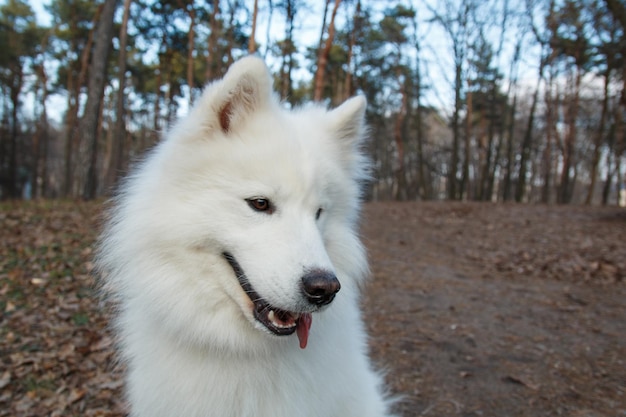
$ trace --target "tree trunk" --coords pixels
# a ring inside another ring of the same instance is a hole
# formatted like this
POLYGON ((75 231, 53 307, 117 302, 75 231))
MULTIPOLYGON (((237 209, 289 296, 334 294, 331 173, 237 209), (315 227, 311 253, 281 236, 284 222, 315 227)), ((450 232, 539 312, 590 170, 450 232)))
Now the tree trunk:
POLYGON ((415 88, 415 94, 414 98, 416 105, 415 124, 416 122, 416 147, 418 195, 422 200, 431 199, 432 197, 431 187, 427 184, 425 170, 425 166, 423 145, 424 141, 423 122, 423 108, 421 104, 422 82, 420 63, 420 45, 418 35, 417 20, 413 19, 414 29, 414 37, 413 41, 415 46, 416 59, 415 60, 415 74, 414 78, 415 88))
POLYGON ((281 99, 286 100, 293 104, 292 101, 292 73, 294 64, 293 63, 293 35, 295 15, 296 12, 294 0, 285 0, 286 14, 286 33, 281 70, 281 82, 280 93, 281 99))
MULTIPOLYGON (((488 117, 487 140, 480 181, 479 193, 477 197, 480 201, 491 201, 490 185, 491 181, 490 177, 492 162, 495 166, 496 161, 493 161, 493 153, 496 131, 495 121, 500 119, 500 124, 503 123, 501 114, 498 108, 498 100, 493 99, 488 107, 488 117)), ((491 82, 491 91, 494 98, 498 96, 499 89, 495 79, 491 82)))
POLYGON ((74 139, 75 121, 77 117, 78 105, 78 92, 80 91, 80 87, 75 86, 75 80, 72 76, 72 71, 67 71, 67 77, 66 81, 67 91, 67 106, 65 126, 64 166, 64 178, 62 195, 68 198, 72 192, 72 176, 74 145, 74 139))
POLYGON ((602 102, 602 106, 600 119, 595 136, 591 170, 590 175, 590 182, 587 195, 585 201, 585 205, 590 205, 592 201, 597 180, 600 155, 600 151, 602 144, 602 140, 604 136, 604 129, 608 112, 609 92, 610 76, 611 66, 609 65, 605 73, 604 80, 604 94, 602 102))
POLYGON ((352 79, 353 75, 352 64, 353 59, 354 47, 358 30, 358 21, 361 10, 361 4, 360 0, 358 0, 355 8, 355 12, 353 18, 353 25, 352 30, 349 36, 348 51, 347 55, 346 68, 347 68, 346 75, 344 82, 344 90, 343 88, 344 95, 341 100, 343 101, 352 96, 353 92, 352 79))
POLYGON ((97 171, 98 129, 98 122, 101 111, 101 104, 107 79, 108 58, 111 47, 114 14, 117 4, 117 0, 106 0, 96 30, 94 47, 88 87, 88 94, 84 113, 80 123, 80 131, 88 147, 89 162, 83 194, 83 199, 90 200, 96 197, 98 184, 97 171))
POLYGON ((543 159, 542 163, 543 167, 543 183, 541 193, 541 201, 544 205, 550 203, 551 198, 552 178, 552 163, 553 165, 552 151, 557 139, 555 128, 554 115, 556 106, 552 97, 552 91, 555 77, 554 70, 550 70, 547 85, 545 96, 545 130, 546 142, 543 154, 543 159))
POLYGON ((326 21, 328 13, 329 6, 331 0, 326 0, 322 17, 322 23, 318 45, 318 56, 323 46, 324 36, 325 31, 326 33, 326 21))
POLYGON ((607 174, 605 179, 602 194, 602 205, 606 206, 608 203, 612 181, 613 176, 612 167, 612 156, 610 152, 606 155, 606 170, 607 174))
MULTIPOLYGON (((626 137, 623 119, 623 108, 626 109, 626 84, 621 93, 620 102, 614 109, 614 113, 615 127, 608 139, 608 150, 606 158, 607 162, 605 163, 607 175, 604 183, 602 199, 602 204, 605 205, 609 204, 610 191, 612 187, 614 174, 617 174, 618 185, 617 190, 622 185, 619 181, 621 180, 621 167, 620 160, 626 146, 626 137), (612 170, 612 163, 613 159, 616 167, 612 170)), ((626 70, 626 66, 623 67, 622 77, 626 77, 626 70)), ((619 204, 619 192, 617 198, 619 204)), ((624 82, 626 83, 626 78, 624 82)))
POLYGON ((34 174, 33 183, 34 196, 47 197, 48 175, 48 141, 49 143, 48 130, 47 101, 48 96, 47 81, 48 81, 45 67, 42 62, 37 70, 38 81, 41 91, 41 112, 39 116, 38 131, 40 146, 38 146, 39 156, 36 160, 38 166, 33 169, 34 174), (40 186, 38 185, 36 175, 39 175, 41 179, 40 186))
POLYGON ((189 92, 189 107, 191 107, 193 103, 194 75, 194 61, 193 54, 195 47, 195 23, 196 15, 195 10, 192 3, 189 6, 188 14, 190 19, 190 23, 188 33, 188 46, 187 59, 186 74, 187 84, 189 92))
MULTIPOLYGON (((64 186, 63 194, 66 198, 74 194, 74 157, 78 150, 78 146, 80 138, 78 128, 77 130, 80 91, 85 84, 86 75, 89 64, 89 58, 93 43, 94 30, 102 12, 103 5, 99 5, 92 20, 92 28, 89 33, 84 48, 81 53, 80 64, 80 70, 78 75, 75 80, 70 69, 67 73, 67 80, 68 100, 66 122, 66 141, 65 145, 64 186)), ((77 49, 77 43, 72 39, 69 53, 74 53, 77 49)), ((71 33, 77 30, 74 24, 71 28, 71 33)))
MULTIPOLYGON (((619 21, 623 29, 626 30, 626 5, 619 0, 605 0, 607 7, 611 13, 615 18, 615 19, 619 21)), ((624 81, 626 84, 626 79, 624 81)))
POLYGON ((460 113, 462 104, 461 96, 462 66, 462 62, 457 61, 455 71, 455 81, 454 85, 455 93, 455 106, 452 121, 452 133, 453 139, 451 156, 448 171, 448 198, 453 200, 458 198, 457 191, 457 171, 459 159, 459 143, 460 139, 459 124, 460 113))
POLYGON ((32 198, 36 199, 42 195, 40 186, 39 178, 43 178, 40 174, 40 164, 45 166, 45 155, 43 151, 46 147, 43 145, 47 139, 47 113, 46 109, 47 91, 46 85, 47 81, 44 64, 42 63, 36 67, 35 72, 36 72, 37 80, 35 95, 37 103, 40 103, 40 111, 37 117, 36 130, 33 136, 33 162, 31 171, 32 191, 32 198), (41 163, 43 158, 43 165, 41 163))
POLYGON ((495 153, 493 156, 493 161, 489 170, 487 183, 485 192, 484 201, 493 201, 496 179, 496 173, 501 165, 501 153, 504 139, 505 131, 505 126, 513 122, 508 119, 507 115, 503 113, 503 119, 505 120, 498 129, 497 140, 495 146, 495 153))
POLYGON ((119 40, 120 44, 120 49, 118 59, 118 83, 119 87, 117 92, 114 131, 112 137, 112 152, 107 174, 107 185, 112 186, 123 173, 125 168, 125 157, 126 123, 125 96, 127 57, 127 30, 131 0, 124 0, 123 8, 124 8, 119 40))
POLYGON ((334 7, 331 15, 331 19, 328 28, 328 33, 324 47, 319 49, 317 68, 315 75, 314 91, 314 95, 313 97, 314 101, 321 101, 322 98, 324 85, 326 68, 331 47, 334 40, 335 27, 334 22, 341 0, 335 0, 334 7))
POLYGON ((213 0, 213 6, 210 19, 210 33, 208 41, 208 52, 206 62, 206 67, 205 78, 207 82, 211 81, 217 77, 216 71, 217 61, 217 41, 220 34, 220 27, 218 18, 219 10, 219 0, 213 0))
POLYGON ((12 106, 11 111, 11 130, 9 144, 9 160, 8 191, 9 196, 13 198, 18 198, 20 195, 21 187, 17 185, 19 181, 17 169, 17 148, 19 128, 18 127, 18 111, 20 104, 19 98, 23 83, 23 76, 22 69, 18 68, 13 76, 12 84, 10 88, 10 94, 12 106))
POLYGON ((561 172, 561 178, 559 192, 559 203, 564 204, 570 203, 573 193, 573 188, 575 184, 570 175, 570 170, 574 165, 574 151, 577 133, 577 123, 580 95, 580 89, 582 74, 580 67, 576 67, 576 71, 574 89, 574 96, 570 101, 567 113, 567 117, 568 129, 565 137, 563 151, 563 168, 561 172))
POLYGON ((167 86, 165 95, 164 99, 164 103, 166 112, 165 119, 164 124, 165 122, 164 130, 167 130, 172 124, 174 119, 175 109, 175 95, 173 87, 174 82, 174 61, 173 54, 170 50, 166 54, 167 57, 165 77, 167 86))
MULTIPOLYGON (((394 138, 396 146, 397 158, 397 165, 394 171, 397 186, 394 198, 399 201, 407 200, 407 187, 405 163, 404 140, 403 129, 407 111, 407 103, 408 103, 405 83, 401 83, 400 87, 401 101, 401 107, 399 110, 394 126, 394 138)), ((401 80, 401 75, 397 73, 397 77, 401 80)))
POLYGON ((268 16, 268 20, 266 32, 266 38, 265 47, 263 55, 263 58, 266 59, 267 57, 268 52, 270 48, 271 40, 271 32, 273 13, 274 8, 273 5, 272 0, 268 0, 268 5, 269 9, 268 16))
POLYGON ((467 53, 472 23, 477 2, 470 0, 455 1, 447 0, 438 3, 443 5, 446 14, 442 16, 434 10, 435 20, 439 22, 451 40, 455 73, 453 85, 454 93, 454 108, 451 122, 452 138, 451 154, 447 168, 447 193, 449 199, 458 199, 463 192, 459 188, 458 170, 459 160, 459 153, 461 134, 460 120, 463 103, 463 89, 464 67, 467 61, 467 53))
MULTIPOLYGON (((501 164, 500 160, 504 137, 507 126, 514 123, 514 112, 510 118, 507 111, 507 107, 513 88, 517 86, 518 76, 518 66, 520 58, 521 44, 521 38, 514 45, 514 54, 510 63, 509 74, 511 74, 506 93, 504 103, 500 106, 494 106, 494 108, 499 114, 501 121, 496 128, 494 125, 494 119, 490 120, 490 143, 495 142, 495 152, 491 159, 491 146, 488 153, 490 159, 489 166, 485 173, 487 176, 482 198, 483 201, 491 201, 494 196, 494 191, 496 180, 496 172, 501 164), (497 135, 497 141, 492 137, 497 135)), ((499 44, 496 55, 497 59, 501 59, 505 38, 506 30, 509 26, 508 22, 510 16, 509 1, 505 0, 503 14, 500 29, 500 33, 499 44)), ((498 90, 496 79, 494 79, 492 85, 492 91, 494 91, 494 98, 497 94, 498 90)))
POLYGON ((158 65, 155 83, 154 91, 155 97, 153 109, 153 132, 152 134, 153 138, 152 142, 155 143, 158 139, 159 132, 161 131, 161 121, 160 123, 161 115, 160 116, 161 111, 162 89, 163 83, 163 74, 165 70, 165 67, 163 63, 164 58, 160 55, 158 59, 158 65))
MULTIPOLYGON (((226 47, 226 51, 227 59, 226 68, 230 67, 233 64, 234 60, 232 53, 232 51, 234 48, 234 38, 235 16, 240 6, 240 1, 229 2, 230 7, 229 10, 229 14, 228 27, 225 31, 225 36, 227 43, 226 47)), ((221 65, 219 70, 222 71, 221 65)))
POLYGON ((473 109, 471 85, 471 81, 468 79, 468 88, 466 96, 466 119, 464 137, 464 154, 462 170, 462 174, 459 199, 470 199, 470 186, 469 169, 471 153, 471 141, 472 129, 473 109))
POLYGON ((507 158, 502 198, 505 201, 510 201, 513 194, 512 173, 513 175, 513 161, 514 157, 513 144, 514 135, 515 117, 517 106, 517 92, 513 98, 513 102, 509 114, 510 119, 506 137, 506 158, 507 158))
POLYGON ((254 0, 252 23, 251 32, 248 45, 248 52, 249 54, 253 54, 255 53, 257 48, 255 40, 256 32, 256 27, 258 11, 258 0, 254 0))
POLYGON ((535 115, 538 101, 540 86, 545 66, 546 60, 542 56, 539 67, 537 83, 533 95, 527 124, 522 143, 519 168, 515 196, 515 202, 522 202, 524 198, 526 189, 526 179, 528 166, 532 144, 535 115))

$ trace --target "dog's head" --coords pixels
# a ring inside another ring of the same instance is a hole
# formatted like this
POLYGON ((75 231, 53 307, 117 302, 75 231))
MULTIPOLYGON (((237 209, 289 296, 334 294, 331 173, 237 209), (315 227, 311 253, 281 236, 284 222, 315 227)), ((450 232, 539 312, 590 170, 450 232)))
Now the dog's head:
POLYGON ((358 285, 366 273, 364 252, 356 234, 360 185, 365 176, 366 162, 359 149, 365 132, 364 121, 365 101, 361 96, 351 99, 332 111, 316 106, 292 110, 283 110, 271 90, 272 81, 266 65, 259 58, 247 57, 234 64, 223 79, 208 87, 188 116, 180 121, 138 170, 124 190, 102 253, 123 298, 133 297, 134 308, 160 318, 161 323, 185 340, 241 345, 251 337, 265 333, 282 336, 298 333, 301 348, 306 346, 312 317, 329 306, 340 305, 345 292, 345 302, 353 303, 358 285), (126 259, 114 259, 114 253, 126 259))

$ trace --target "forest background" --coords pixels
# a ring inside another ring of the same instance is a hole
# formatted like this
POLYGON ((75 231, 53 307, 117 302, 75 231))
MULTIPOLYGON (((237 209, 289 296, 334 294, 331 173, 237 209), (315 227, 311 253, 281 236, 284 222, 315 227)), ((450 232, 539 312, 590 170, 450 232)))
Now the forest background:
POLYGON ((354 94, 364 94, 369 102, 367 118, 371 128, 370 152, 374 165, 374 181, 369 185, 368 197, 373 200, 432 200, 436 199, 560 203, 617 204, 624 191, 626 152, 626 5, 619 0, 424 0, 387 2, 359 0, 160 0, 51 0, 45 4, 15 0, 1 0, 0 5, 0 198, 95 198, 109 193, 117 181, 195 100, 206 83, 223 75, 233 60, 253 52, 265 58, 274 74, 276 91, 288 107, 314 100, 333 107, 354 94))

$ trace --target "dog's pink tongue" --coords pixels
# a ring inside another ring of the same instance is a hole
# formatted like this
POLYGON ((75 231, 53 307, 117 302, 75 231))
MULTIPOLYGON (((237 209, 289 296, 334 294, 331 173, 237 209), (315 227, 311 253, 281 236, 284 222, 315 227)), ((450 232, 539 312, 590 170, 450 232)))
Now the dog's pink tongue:
POLYGON ((306 313, 302 314, 298 320, 296 329, 300 347, 301 349, 305 349, 307 345, 308 340, 309 332, 312 322, 312 318, 311 314, 306 313))

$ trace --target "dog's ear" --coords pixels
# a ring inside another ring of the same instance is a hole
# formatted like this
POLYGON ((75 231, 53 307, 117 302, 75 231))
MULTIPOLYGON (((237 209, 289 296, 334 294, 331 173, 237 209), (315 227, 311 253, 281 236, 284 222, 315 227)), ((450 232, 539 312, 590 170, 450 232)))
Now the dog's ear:
POLYGON ((339 158, 341 162, 352 174, 354 179, 358 182, 367 181, 370 176, 370 164, 368 159, 363 152, 362 146, 367 137, 367 129, 365 121, 365 112, 367 103, 365 97, 361 96, 357 96, 348 100, 328 114, 330 120, 329 125, 331 129, 330 133, 337 144, 339 149, 339 158))
POLYGON ((359 144, 364 137, 366 132, 365 123, 366 100, 364 96, 356 96, 348 100, 338 107, 330 112, 331 121, 330 125, 333 130, 334 135, 347 147, 351 149, 359 144))
POLYGON ((211 116, 210 129, 218 129, 227 134, 248 116, 266 106, 272 99, 272 80, 268 68, 260 58, 250 56, 241 59, 234 63, 227 72, 223 79, 208 87, 205 93, 206 98, 209 102, 211 116))

